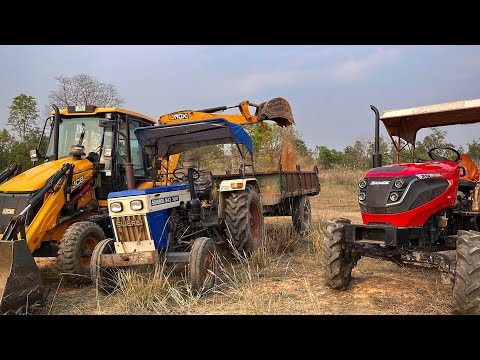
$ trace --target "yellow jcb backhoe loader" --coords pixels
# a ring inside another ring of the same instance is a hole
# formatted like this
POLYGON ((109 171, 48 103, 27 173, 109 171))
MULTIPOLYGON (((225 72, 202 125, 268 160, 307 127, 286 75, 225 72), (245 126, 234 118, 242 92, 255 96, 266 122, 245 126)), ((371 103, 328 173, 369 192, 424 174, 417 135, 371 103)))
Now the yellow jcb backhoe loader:
POLYGON ((98 108, 92 105, 71 106, 61 111, 53 104, 55 110, 45 123, 42 138, 50 128, 48 147, 42 155, 39 146, 29 154, 35 166, 21 174, 15 163, 0 174, 0 313, 22 313, 32 305, 42 302, 44 297, 42 280, 34 257, 57 257, 57 264, 67 280, 75 285, 90 282, 90 264, 92 252, 98 242, 113 235, 107 209, 107 196, 110 192, 152 186, 151 182, 146 182, 148 164, 133 132, 136 128, 156 124, 154 119, 131 111, 118 108, 98 108))
MULTIPOLYGON (((290 126, 294 125, 294 117, 290 105, 287 100, 280 98, 275 98, 257 105, 246 100, 237 105, 231 106, 223 106, 199 110, 184 110, 159 116, 158 124, 170 124, 184 122, 190 122, 211 119, 220 117, 236 124, 244 125, 260 123, 266 120, 270 120, 282 127, 290 126), (218 113, 232 108, 238 108, 241 114, 220 114, 218 113), (255 112, 253 116, 249 109, 249 106, 256 107, 255 112)), ((176 168, 179 160, 179 154, 171 155, 169 159, 162 159, 160 167, 161 181, 165 179, 165 174, 169 174, 167 184, 173 179, 173 172, 176 168)))

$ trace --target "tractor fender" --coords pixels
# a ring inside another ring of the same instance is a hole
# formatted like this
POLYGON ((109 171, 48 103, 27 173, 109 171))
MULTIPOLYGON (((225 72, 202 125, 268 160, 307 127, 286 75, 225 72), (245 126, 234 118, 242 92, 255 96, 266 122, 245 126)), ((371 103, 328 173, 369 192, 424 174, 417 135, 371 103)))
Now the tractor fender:
POLYGON ((260 193, 260 189, 256 178, 247 178, 243 179, 235 179, 223 180, 220 184, 218 192, 219 192, 218 202, 218 217, 225 220, 225 210, 227 193, 235 191, 242 191, 246 189, 247 184, 254 186, 258 193, 260 193))

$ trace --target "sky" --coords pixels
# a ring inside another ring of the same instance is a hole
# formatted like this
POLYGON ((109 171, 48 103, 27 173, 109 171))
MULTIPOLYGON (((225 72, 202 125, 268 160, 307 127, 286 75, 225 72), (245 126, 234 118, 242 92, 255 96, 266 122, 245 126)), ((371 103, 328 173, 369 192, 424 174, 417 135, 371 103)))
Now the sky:
MULTIPOLYGON (((480 98, 480 45, 436 45, 233 45, 0 45, 0 128, 5 128, 12 99, 22 93, 33 96, 37 101, 40 114, 44 113, 50 91, 58 89, 55 77, 62 75, 70 76, 83 73, 93 76, 99 81, 115 85, 125 102, 122 107, 155 118, 174 111, 236 105, 244 100, 260 103, 276 97, 283 97, 290 103, 298 131, 309 148, 313 149, 317 145, 340 150, 360 139, 374 137, 374 115, 369 106, 374 105, 381 111, 463 100, 480 98)), ((480 124, 444 128, 447 132, 447 141, 461 146, 480 138, 480 124)), ((428 134, 428 130, 421 130, 419 139, 428 134)), ((380 134, 388 139, 383 127, 380 134)))

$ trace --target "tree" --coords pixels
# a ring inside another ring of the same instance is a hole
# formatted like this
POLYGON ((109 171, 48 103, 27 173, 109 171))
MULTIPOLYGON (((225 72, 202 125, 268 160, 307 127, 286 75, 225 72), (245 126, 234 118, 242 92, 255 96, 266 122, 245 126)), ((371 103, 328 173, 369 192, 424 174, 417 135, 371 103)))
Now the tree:
POLYGON ((110 83, 103 83, 89 75, 81 73, 70 77, 69 76, 61 75, 55 78, 58 82, 58 86, 57 90, 52 90, 48 96, 51 103, 55 104, 61 108, 64 108, 70 105, 94 105, 100 107, 116 107, 121 105, 126 101, 120 97, 118 91, 114 85, 110 83))
POLYGON ((10 165, 12 164, 11 157, 12 152, 12 148, 15 142, 14 138, 10 135, 7 129, 3 129, 0 133, 0 172, 10 165))
MULTIPOLYGON (((436 127, 431 127, 430 129, 432 133, 424 137, 423 141, 417 141, 415 148, 415 155, 417 159, 425 160, 429 160, 430 158, 428 154, 428 151, 436 147, 447 147, 456 148, 453 144, 445 142, 446 132, 445 130, 441 130, 436 127)), ((460 148, 461 151, 464 150, 460 148)))
POLYGON ((326 169, 330 169, 337 165, 342 164, 344 157, 343 153, 338 151, 334 149, 330 149, 325 146, 319 146, 317 145, 315 149, 317 164, 321 166, 321 168, 326 169))
POLYGON ((467 143, 468 149, 468 153, 473 161, 478 164, 479 162, 480 164, 480 142, 479 140, 475 140, 471 143, 467 143))
POLYGON ((37 103, 34 97, 25 94, 21 94, 13 98, 12 104, 9 108, 10 112, 7 122, 17 134, 21 143, 23 143, 30 132, 38 129, 37 121, 38 117, 37 103))

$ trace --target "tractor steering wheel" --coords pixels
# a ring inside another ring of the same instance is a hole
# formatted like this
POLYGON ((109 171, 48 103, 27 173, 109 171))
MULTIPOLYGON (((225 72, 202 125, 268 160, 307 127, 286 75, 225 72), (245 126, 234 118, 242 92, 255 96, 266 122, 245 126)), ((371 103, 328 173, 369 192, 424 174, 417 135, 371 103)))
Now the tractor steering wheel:
MULTIPOLYGON (((179 167, 174 170, 172 174, 173 174, 174 178, 180 181, 185 181, 188 177, 188 171, 186 175, 182 167, 179 167), (180 176, 181 173, 181 178, 180 176)), ((199 171, 194 168, 192 168, 193 176, 192 175, 193 181, 199 180, 200 175, 199 171)))
POLYGON ((457 162, 459 161, 461 156, 459 152, 453 148, 447 147, 435 147, 431 149, 428 152, 429 157, 433 160, 444 161, 450 161, 457 162), (439 155, 436 155, 434 152, 437 150, 448 150, 454 152, 456 156, 457 157, 453 160, 447 158, 439 155))

